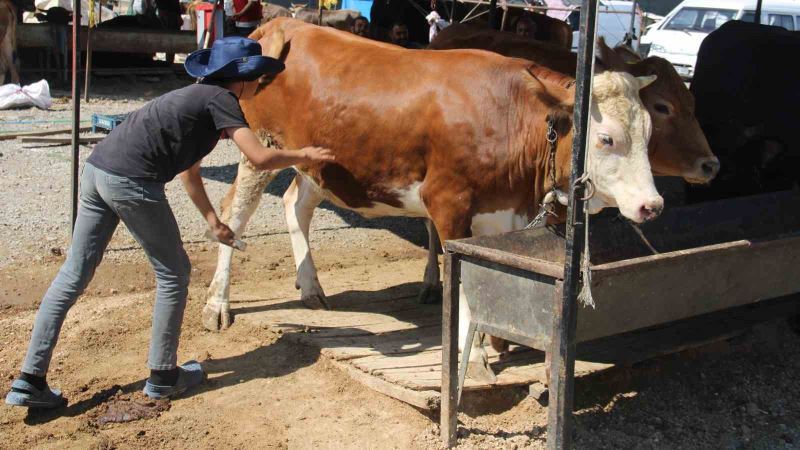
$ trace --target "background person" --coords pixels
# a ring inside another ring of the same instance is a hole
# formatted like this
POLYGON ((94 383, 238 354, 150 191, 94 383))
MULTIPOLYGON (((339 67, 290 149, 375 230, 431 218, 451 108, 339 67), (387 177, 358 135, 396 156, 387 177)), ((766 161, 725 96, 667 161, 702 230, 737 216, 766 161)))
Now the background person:
POLYGON ((351 33, 355 34, 362 37, 369 38, 370 26, 368 19, 362 16, 360 16, 355 18, 352 24, 350 29, 351 33))
POLYGON ((224 0, 224 11, 226 16, 229 21, 233 21, 235 26, 236 35, 247 37, 261 24, 263 13, 261 3, 257 0, 224 0))

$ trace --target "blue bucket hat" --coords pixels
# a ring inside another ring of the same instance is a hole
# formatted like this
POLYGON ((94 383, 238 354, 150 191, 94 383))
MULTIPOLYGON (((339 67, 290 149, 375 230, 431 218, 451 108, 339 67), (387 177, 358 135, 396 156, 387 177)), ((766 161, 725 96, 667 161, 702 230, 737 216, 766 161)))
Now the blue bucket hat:
POLYGON ((265 74, 276 74, 284 70, 285 66, 281 61, 270 57, 262 56, 262 49, 260 44, 255 40, 243 37, 234 36, 215 40, 211 49, 198 50, 190 54, 185 61, 185 70, 193 77, 202 79, 203 82, 208 81, 228 79, 235 80, 252 81, 265 74))

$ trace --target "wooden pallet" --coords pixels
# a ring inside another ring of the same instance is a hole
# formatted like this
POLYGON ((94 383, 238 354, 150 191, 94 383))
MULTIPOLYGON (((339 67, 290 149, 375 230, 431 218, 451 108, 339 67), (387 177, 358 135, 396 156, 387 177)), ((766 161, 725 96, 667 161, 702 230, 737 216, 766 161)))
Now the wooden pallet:
MULTIPOLYGON (((319 349, 321 354, 365 386, 425 410, 438 410, 441 381, 441 305, 420 305, 416 298, 420 285, 415 282, 374 291, 359 290, 357 285, 341 284, 334 290, 329 288, 328 301, 332 308, 328 311, 310 311, 304 308, 297 299, 297 291, 286 292, 286 297, 238 303, 233 302, 232 307, 237 321, 254 323, 284 332, 286 338, 319 349)), ((534 350, 518 348, 503 358, 487 346, 492 366, 498 375, 497 382, 491 385, 467 379, 464 391, 475 391, 527 385, 544 381, 544 353, 534 350)), ((578 362, 576 374, 584 374, 611 367, 607 364, 578 362)), ((409 276, 418 276, 421 270, 411 270, 409 276)), ((282 296, 273 290, 276 298, 282 296)))

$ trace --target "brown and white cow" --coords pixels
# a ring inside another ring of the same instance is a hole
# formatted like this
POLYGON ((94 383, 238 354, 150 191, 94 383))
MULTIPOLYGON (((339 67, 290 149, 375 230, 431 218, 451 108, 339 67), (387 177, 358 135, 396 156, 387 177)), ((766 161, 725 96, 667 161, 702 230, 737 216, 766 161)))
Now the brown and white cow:
MULTIPOLYGON (((309 226, 314 210, 324 199, 367 216, 411 216, 431 219, 443 240, 522 229, 533 217, 552 184, 549 176, 554 172, 557 190, 567 190, 571 155, 574 90, 533 74, 559 75, 525 61, 481 51, 415 51, 364 39, 348 33, 280 18, 261 27, 253 36, 259 38, 268 55, 281 55, 287 69, 268 83, 248 86, 240 104, 252 128, 270 134, 278 144, 291 149, 313 144, 334 150, 337 162, 294 167, 299 172, 283 197, 297 271, 297 285, 304 303, 313 307, 325 306, 325 295, 317 277, 308 242, 309 226), (550 164, 546 137, 548 117, 553 119, 559 136, 554 165, 550 164)), ((594 78, 588 168, 597 193, 588 203, 591 213, 615 206, 628 218, 638 223, 659 215, 664 203, 656 191, 646 150, 652 124, 637 94, 655 78, 608 72, 594 78)), ((273 173, 256 171, 245 161, 241 161, 236 181, 223 204, 223 219, 240 236, 273 173)), ((226 328, 230 323, 228 294, 232 249, 223 246, 202 319, 208 329, 226 328)), ((488 368, 482 347, 472 352, 473 368, 488 368)))
MULTIPOLYGON (((653 57, 642 59, 627 51, 614 52, 600 39, 597 49, 601 68, 629 73, 635 76, 657 75, 656 81, 640 92, 641 98, 653 121, 653 134, 649 144, 651 165, 655 175, 681 177, 691 183, 709 183, 719 171, 719 162, 712 152, 695 116, 695 103, 693 97, 672 65, 662 58, 653 57)), ((441 31, 430 45, 430 49, 482 49, 512 57, 524 58, 571 77, 575 74, 577 62, 576 55, 568 50, 508 33, 490 29, 476 30, 474 26, 466 24, 455 24, 441 31)))

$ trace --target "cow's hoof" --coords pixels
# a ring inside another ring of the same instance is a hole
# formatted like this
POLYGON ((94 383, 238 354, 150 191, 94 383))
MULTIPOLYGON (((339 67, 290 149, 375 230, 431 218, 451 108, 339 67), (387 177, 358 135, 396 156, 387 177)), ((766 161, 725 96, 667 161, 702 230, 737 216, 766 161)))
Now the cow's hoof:
POLYGON ((434 286, 425 284, 421 290, 418 296, 418 300, 419 304, 442 304, 442 289, 441 285, 436 285, 434 286))
POLYGON ((303 305, 310 309, 317 310, 329 310, 331 309, 327 302, 324 294, 313 294, 315 295, 302 296, 301 301, 303 305))
POLYGON ((490 340, 490 344, 493 349, 498 352, 502 354, 508 352, 509 348, 509 341, 498 337, 493 336, 489 336, 490 340))
POLYGON ((232 322, 232 316, 230 312, 230 308, 228 304, 211 303, 205 306, 202 313, 202 321, 205 328, 210 331, 218 332, 229 328, 232 322))
POLYGON ((496 381, 496 376, 491 368, 485 354, 479 361, 470 361, 467 370, 467 376, 472 379, 478 382, 490 384, 494 384, 496 381))

